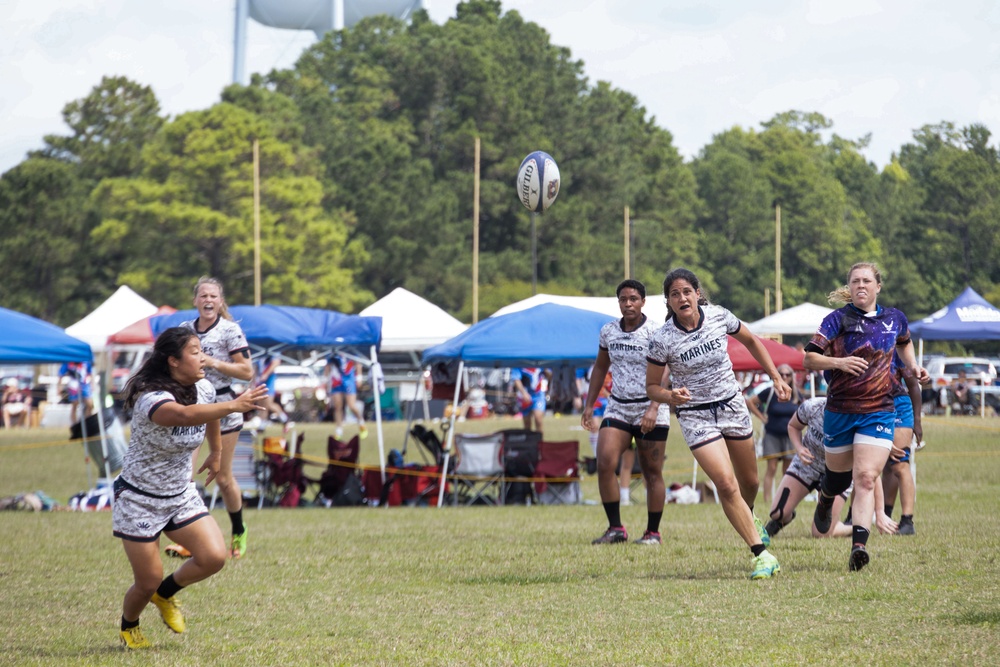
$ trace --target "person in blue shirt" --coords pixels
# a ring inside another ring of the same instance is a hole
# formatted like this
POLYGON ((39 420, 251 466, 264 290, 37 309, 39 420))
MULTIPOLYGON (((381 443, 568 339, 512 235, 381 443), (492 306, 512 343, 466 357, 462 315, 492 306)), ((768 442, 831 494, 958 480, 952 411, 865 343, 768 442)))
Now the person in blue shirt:
POLYGON ((530 367, 526 368, 514 369, 511 375, 524 423, 525 430, 534 430, 541 433, 543 429, 543 422, 546 409, 546 394, 550 372, 540 368, 530 367), (531 426, 534 421, 534 429, 531 426))
POLYGON ((77 420, 77 406, 83 404, 81 420, 91 415, 94 410, 92 395, 91 378, 93 370, 90 362, 66 362, 60 368, 59 375, 61 379, 66 377, 67 396, 71 406, 70 421, 75 424, 77 420))

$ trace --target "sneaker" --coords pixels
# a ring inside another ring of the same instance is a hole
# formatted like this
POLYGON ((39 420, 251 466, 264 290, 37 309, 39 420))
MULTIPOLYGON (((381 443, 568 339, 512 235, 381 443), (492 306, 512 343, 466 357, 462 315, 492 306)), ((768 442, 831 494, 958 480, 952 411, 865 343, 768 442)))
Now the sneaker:
POLYGON ((151 601, 159 610, 163 621, 174 633, 183 633, 186 628, 184 617, 180 610, 180 605, 175 596, 168 598, 161 597, 157 592, 152 597, 151 601))
POLYGON ((283 433, 286 434, 295 429, 297 423, 293 421, 286 421, 283 426, 283 433))
POLYGON ((628 541, 627 530, 622 526, 616 527, 609 527, 602 536, 592 541, 592 544, 608 544, 623 543, 628 541))
POLYGON ((753 515, 754 523, 759 536, 764 546, 769 547, 771 540, 770 536, 763 523, 756 515, 753 515))
POLYGON ((360 428, 359 433, 359 437, 362 441, 368 437, 368 430, 363 424, 360 428))
POLYGON ((185 559, 193 557, 192 556, 191 552, 183 546, 179 544, 170 544, 165 549, 165 555, 172 557, 185 559))
POLYGON ((241 558, 245 555, 247 548, 248 527, 244 523, 244 532, 240 534, 233 534, 231 540, 231 546, 230 555, 232 559, 237 560, 241 558))
POLYGON ((852 548, 849 560, 849 571, 859 571, 862 569, 869 563, 870 557, 866 549, 865 545, 856 543, 852 548))
POLYGON ((662 545, 662 539, 660 533, 646 530, 640 539, 635 540, 635 544, 652 545, 662 545))
POLYGON ((341 427, 336 427, 335 430, 335 438, 339 440, 343 437, 343 428, 341 427))
POLYGON ((120 638, 126 649, 139 649, 148 648, 152 645, 144 636, 139 625, 129 629, 120 631, 120 638))
POLYGON ((775 574, 780 573, 780 565, 775 557, 765 550, 761 555, 754 558, 754 567, 750 577, 751 580, 770 578, 775 574))
POLYGON ((915 535, 915 527, 912 521, 905 521, 907 522, 900 521, 898 529, 898 535, 915 535))
POLYGON ((832 510, 834 498, 827 498, 824 494, 820 493, 817 502, 817 504, 813 519, 813 522, 818 532, 825 535, 830 529, 832 521, 832 510))

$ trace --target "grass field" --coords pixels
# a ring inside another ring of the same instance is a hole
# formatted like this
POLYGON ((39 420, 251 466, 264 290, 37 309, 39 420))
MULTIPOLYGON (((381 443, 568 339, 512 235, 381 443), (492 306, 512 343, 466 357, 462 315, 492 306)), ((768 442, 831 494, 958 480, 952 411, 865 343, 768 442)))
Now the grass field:
MULTIPOLYGON (((180 594, 188 621, 187 634, 173 635, 150 606, 141 619, 154 649, 137 656, 120 650, 117 632, 123 594, 132 578, 119 541, 111 536, 110 513, 0 512, 0 665, 756 665, 1000 665, 1000 530, 997 519, 1000 466, 1000 421, 957 417, 925 420, 928 447, 918 454, 916 537, 871 537, 872 564, 861 573, 847 573, 848 542, 808 538, 809 503, 771 545, 783 568, 775 580, 749 582, 750 556, 716 504, 668 505, 663 517, 664 546, 590 546, 607 525, 600 505, 452 508, 248 509, 249 556, 180 594)), ((62 503, 87 486, 81 446, 63 441, 63 431, 0 432, 0 496, 41 489, 62 503)), ((668 442, 667 482, 691 481, 691 458, 674 427, 668 442)), ((547 421, 549 438, 578 437, 590 451, 574 417, 547 421)), ((330 426, 306 425, 305 454, 320 458, 330 426)), ((644 506, 623 507, 625 524, 638 536, 646 523, 644 506)), ((510 419, 459 425, 462 430, 490 431, 518 426, 510 419)), ((386 447, 401 447, 402 425, 386 424, 386 447)), ((377 462, 375 436, 363 442, 363 462, 377 462)), ((598 501, 595 478, 583 480, 584 498, 598 501)), ((229 523, 223 510, 214 513, 228 539, 229 523)), ((421 460, 413 443, 407 459, 421 460)))

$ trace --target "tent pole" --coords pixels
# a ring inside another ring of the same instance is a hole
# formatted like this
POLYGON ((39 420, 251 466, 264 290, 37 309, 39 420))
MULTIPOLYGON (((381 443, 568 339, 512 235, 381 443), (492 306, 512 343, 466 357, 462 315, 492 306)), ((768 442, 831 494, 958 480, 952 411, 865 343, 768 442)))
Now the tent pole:
POLYGON ((374 402, 381 474, 382 483, 385 484, 386 474, 386 462, 384 452, 384 442, 381 413, 381 397, 380 386, 383 382, 383 377, 381 369, 377 359, 377 354, 376 347, 372 345, 370 351, 372 364, 371 381, 374 397, 374 402))
POLYGON ((460 360, 458 371, 456 378, 456 387, 450 425, 446 439, 445 456, 442 468, 439 487, 438 508, 442 507, 450 454, 454 440, 454 427, 456 418, 464 368, 464 360, 460 360))

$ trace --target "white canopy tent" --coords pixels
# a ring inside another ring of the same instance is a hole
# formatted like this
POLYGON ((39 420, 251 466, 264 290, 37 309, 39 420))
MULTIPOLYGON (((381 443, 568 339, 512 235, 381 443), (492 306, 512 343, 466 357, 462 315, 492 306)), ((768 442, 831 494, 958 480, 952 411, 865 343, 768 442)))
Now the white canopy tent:
MULTIPOLYGON (((504 315, 533 307, 545 303, 551 303, 605 314, 615 318, 621 318, 621 311, 616 297, 563 296, 546 294, 539 294, 508 305, 493 313, 493 317, 504 315)), ((654 322, 660 324, 666 321, 667 313, 666 305, 661 293, 658 289, 654 294, 647 291, 646 301, 643 311, 646 316, 654 322)))
POLYGON ((382 333, 381 352, 404 352, 413 351, 420 352, 429 347, 440 344, 465 331, 468 327, 436 305, 403 288, 399 287, 360 312, 361 317, 382 317, 382 333))
POLYGON ((95 354, 105 351, 107 345, 108 337, 141 319, 153 315, 157 312, 157 307, 139 295, 127 286, 123 285, 103 303, 81 320, 66 329, 66 333, 88 343, 95 354))
POLYGON ((756 335, 806 335, 810 336, 817 331, 822 321, 833 309, 821 306, 807 302, 775 313, 762 319, 747 324, 748 328, 756 335))

